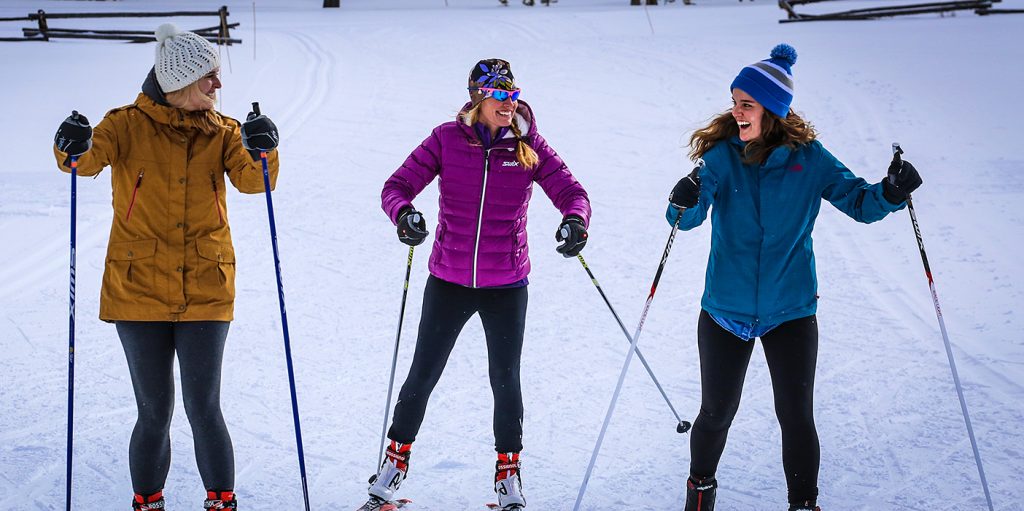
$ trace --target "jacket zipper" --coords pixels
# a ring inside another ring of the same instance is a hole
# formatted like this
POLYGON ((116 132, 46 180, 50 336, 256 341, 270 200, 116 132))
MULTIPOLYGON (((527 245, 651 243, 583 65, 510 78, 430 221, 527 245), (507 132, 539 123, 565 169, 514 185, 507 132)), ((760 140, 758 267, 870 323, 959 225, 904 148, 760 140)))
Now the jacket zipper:
POLYGON ((224 219, 222 210, 219 203, 219 197, 217 185, 214 173, 210 171, 210 176, 212 188, 214 195, 214 199, 220 222, 221 225, 224 225, 224 219))
POLYGON ((482 184, 482 188, 478 216, 478 222, 474 250, 473 260, 472 283, 473 288, 477 288, 477 279, 478 259, 480 240, 482 228, 482 219, 486 194, 486 190, 489 168, 489 155, 492 149, 485 149, 485 161, 482 184))
POLYGON ((130 217, 135 201, 136 201, 137 193, 141 185, 142 177, 143 179, 144 170, 140 170, 135 184, 127 211, 126 216, 126 221, 130 221, 130 217))

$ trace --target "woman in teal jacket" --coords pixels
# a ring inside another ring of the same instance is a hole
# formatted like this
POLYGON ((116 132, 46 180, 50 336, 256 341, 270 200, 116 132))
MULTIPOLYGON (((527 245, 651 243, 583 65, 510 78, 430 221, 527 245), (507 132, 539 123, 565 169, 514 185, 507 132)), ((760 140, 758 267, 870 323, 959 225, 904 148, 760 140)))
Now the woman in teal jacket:
POLYGON ((783 458, 790 510, 815 510, 820 452, 813 416, 813 389, 818 339, 816 319, 816 282, 811 233, 823 199, 855 220, 868 224, 904 207, 906 199, 922 182, 917 170, 908 162, 892 166, 884 182, 872 185, 852 173, 817 141, 814 129, 790 108, 793 96, 792 66, 797 59, 794 48, 781 43, 772 50, 770 58, 744 67, 731 85, 734 107, 691 136, 691 156, 705 163, 673 187, 667 214, 668 222, 685 231, 701 225, 711 211, 712 240, 698 329, 698 347, 701 365, 702 405, 691 435, 691 462, 685 511, 713 511, 717 484, 715 476, 729 428, 737 410, 754 339, 760 337, 772 380, 777 415, 782 430, 783 458))

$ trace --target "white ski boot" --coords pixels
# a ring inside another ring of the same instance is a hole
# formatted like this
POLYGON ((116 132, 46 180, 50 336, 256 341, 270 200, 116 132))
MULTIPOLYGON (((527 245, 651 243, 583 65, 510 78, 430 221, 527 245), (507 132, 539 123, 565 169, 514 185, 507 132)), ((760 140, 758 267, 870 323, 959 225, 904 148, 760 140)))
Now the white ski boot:
POLYGON ((518 451, 509 453, 498 453, 495 472, 495 491, 498 497, 498 509, 504 511, 522 510, 526 508, 526 502, 522 492, 522 487, 520 471, 520 461, 518 451))
POLYGON ((359 511, 387 511, 398 507, 395 502, 395 494, 406 477, 411 449, 411 444, 403 444, 392 441, 386 450, 384 460, 377 474, 371 477, 369 481, 371 485, 368 490, 370 498, 359 511))

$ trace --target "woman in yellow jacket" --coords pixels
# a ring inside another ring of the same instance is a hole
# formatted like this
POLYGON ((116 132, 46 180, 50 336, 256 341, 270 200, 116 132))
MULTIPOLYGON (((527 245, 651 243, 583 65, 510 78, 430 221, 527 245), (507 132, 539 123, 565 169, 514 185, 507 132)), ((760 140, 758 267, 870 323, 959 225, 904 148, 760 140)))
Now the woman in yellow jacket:
POLYGON ((71 155, 77 155, 77 173, 92 177, 110 165, 114 212, 100 297, 100 319, 114 323, 126 355, 138 407, 138 418, 130 441, 129 458, 134 495, 133 510, 163 509, 163 489, 170 463, 169 429, 174 402, 173 362, 178 356, 184 404, 193 433, 198 467, 207 492, 204 509, 235 509, 233 448, 220 407, 220 385, 223 348, 233 314, 235 263, 226 206, 225 176, 242 193, 263 193, 264 187, 259 152, 244 147, 267 149, 272 187, 278 175, 277 129, 268 118, 251 114, 244 125, 213 110, 216 92, 220 87, 218 53, 206 39, 168 24, 157 29, 156 61, 134 103, 108 112, 93 131, 85 117, 76 113, 63 122, 55 138, 55 155, 60 169, 69 173, 71 155))

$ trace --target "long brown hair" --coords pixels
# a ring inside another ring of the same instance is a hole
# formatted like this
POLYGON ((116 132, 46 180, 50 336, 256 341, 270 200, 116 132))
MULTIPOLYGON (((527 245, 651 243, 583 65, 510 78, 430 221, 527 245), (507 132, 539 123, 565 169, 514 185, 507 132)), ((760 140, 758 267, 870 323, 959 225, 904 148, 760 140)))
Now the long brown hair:
MULTIPOLYGON (((532 169, 539 161, 539 157, 535 150, 526 142, 518 125, 517 119, 514 119, 510 126, 511 131, 517 140, 517 147, 516 154, 518 162, 526 169, 532 169)), ((472 126, 476 123, 479 115, 480 106, 482 102, 475 105, 463 114, 463 120, 467 125, 472 126)))
MULTIPOLYGON (((765 109, 761 121, 762 135, 757 139, 749 142, 745 145, 743 153, 743 162, 747 164, 763 164, 774 149, 781 146, 794 147, 807 144, 816 139, 817 133, 813 126, 794 111, 790 110, 786 118, 781 118, 765 109)), ((705 127, 694 132, 689 141, 691 159, 700 158, 718 142, 739 135, 739 128, 730 110, 718 115, 705 127)))

